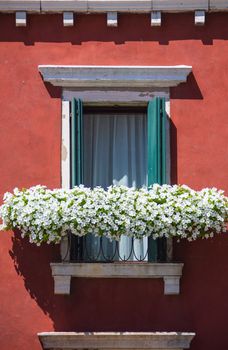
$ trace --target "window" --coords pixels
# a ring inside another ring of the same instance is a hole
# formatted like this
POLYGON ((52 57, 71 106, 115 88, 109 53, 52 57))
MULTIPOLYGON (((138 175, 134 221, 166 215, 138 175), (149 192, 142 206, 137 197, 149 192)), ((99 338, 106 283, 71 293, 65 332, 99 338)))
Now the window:
MULTIPOLYGON (((83 144, 82 139, 83 122, 82 105, 109 104, 147 105, 147 133, 148 169, 147 173, 148 183, 157 183, 169 182, 169 125, 165 113, 165 101, 160 97, 165 97, 169 101, 169 88, 176 86, 186 81, 192 67, 183 65, 177 66, 73 66, 51 65, 40 65, 39 70, 43 77, 44 81, 62 88, 62 150, 61 165, 62 187, 66 188, 70 187, 69 181, 71 177, 72 185, 77 185, 83 170, 80 166, 83 154, 82 149, 83 144), (69 123, 70 103, 72 114, 71 132, 72 130, 71 147, 69 142, 70 128, 69 123), (70 174, 70 153, 72 158, 71 167, 71 176, 70 174), (84 102, 71 100, 76 97, 84 102), (69 152, 70 148, 76 153, 69 152)), ((71 277, 106 278, 163 278, 164 284, 164 294, 179 294, 180 290, 179 280, 182 275, 183 263, 170 263, 172 256, 172 243, 167 239, 167 254, 168 260, 165 264, 153 263, 139 264, 130 262, 110 264, 102 263, 97 264, 77 263, 69 263, 69 247, 67 238, 63 237, 61 244, 62 263, 51 263, 52 274, 54 278, 54 288, 55 294, 70 294, 71 277)), ((165 243, 158 240, 150 249, 150 253, 154 257, 154 261, 159 260, 160 247, 165 243)), ((82 242, 77 242, 80 249, 82 242)), ((84 258, 79 253, 78 258, 84 258)), ((83 248, 78 250, 83 253, 83 248)))
MULTIPOLYGON (((169 182, 169 120, 166 114, 164 98, 155 98, 149 102, 147 107, 110 107, 112 108, 84 106, 82 101, 78 99, 73 99, 71 105, 71 126, 71 187, 81 184, 90 187, 99 186, 106 187, 112 185, 123 185, 136 187, 149 186, 155 183, 163 184, 169 182)), ((102 262, 119 261, 166 261, 166 239, 155 240, 146 238, 139 240, 123 236, 119 242, 111 242, 106 238, 98 238, 91 234, 81 238, 71 235, 71 261, 78 261, 91 262, 98 261, 102 262)))

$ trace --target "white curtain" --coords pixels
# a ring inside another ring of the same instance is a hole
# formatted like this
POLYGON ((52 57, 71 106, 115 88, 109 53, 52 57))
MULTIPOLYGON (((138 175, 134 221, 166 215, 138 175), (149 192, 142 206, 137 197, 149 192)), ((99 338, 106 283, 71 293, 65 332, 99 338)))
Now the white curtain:
MULTIPOLYGON (((90 187, 101 186, 105 188, 111 185, 125 185, 129 187, 141 187, 147 184, 147 119, 146 114, 140 113, 115 113, 88 114, 84 114, 84 185, 90 187)), ((116 245, 111 242, 106 238, 102 238, 102 246, 103 250, 102 254, 109 258, 115 258, 115 260, 147 260, 147 238, 140 240, 134 240, 134 245, 131 238, 123 236, 118 244, 119 256, 115 250, 116 245)), ((102 260, 100 245, 100 239, 92 236, 86 238, 86 253, 90 255, 98 260, 102 260)))

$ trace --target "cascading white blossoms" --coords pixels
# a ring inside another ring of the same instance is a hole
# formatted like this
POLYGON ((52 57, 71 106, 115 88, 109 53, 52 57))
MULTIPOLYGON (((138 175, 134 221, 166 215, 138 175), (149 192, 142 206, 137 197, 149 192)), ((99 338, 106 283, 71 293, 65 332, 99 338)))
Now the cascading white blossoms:
POLYGON ((50 190, 43 186, 37 186, 21 190, 15 189, 13 194, 7 192, 4 196, 4 202, 0 209, 0 216, 3 221, 2 230, 19 229, 23 237, 28 236, 30 241, 39 245, 43 242, 52 243, 59 243, 63 235, 70 231, 75 235, 82 236, 90 233, 105 236, 111 239, 118 240, 122 234, 138 238, 151 235, 155 239, 159 237, 169 237, 186 238, 190 241, 195 239, 212 237, 216 233, 225 232, 228 215, 228 198, 224 196, 222 192, 214 188, 195 191, 184 185, 180 186, 159 185, 155 184, 149 189, 144 188, 138 189, 113 186, 105 190, 99 187, 92 189, 80 186, 70 190, 58 189, 50 190))

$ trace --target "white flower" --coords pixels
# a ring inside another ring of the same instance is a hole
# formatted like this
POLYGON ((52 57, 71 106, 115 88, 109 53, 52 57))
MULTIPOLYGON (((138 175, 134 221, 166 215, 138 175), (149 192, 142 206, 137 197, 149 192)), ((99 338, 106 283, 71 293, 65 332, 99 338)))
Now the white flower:
POLYGON ((90 233, 97 235, 103 235, 111 239, 119 240, 121 235, 125 235, 137 237, 146 236, 151 236, 155 239, 161 237, 171 237, 186 238, 191 241, 200 237, 205 238, 213 236, 215 232, 225 232, 228 213, 228 201, 223 192, 215 189, 205 189, 199 192, 192 190, 186 186, 154 185, 150 189, 143 188, 139 189, 111 186, 106 191, 99 186, 92 190, 83 186, 76 187, 71 190, 58 189, 50 190, 40 185, 23 190, 15 189, 13 194, 7 192, 4 196, 4 202, 0 209, 0 216, 3 221, 1 229, 18 228, 23 236, 29 236, 30 241, 40 245, 41 242, 53 243, 59 243, 62 235, 66 234, 69 230, 74 234, 80 236, 90 233))

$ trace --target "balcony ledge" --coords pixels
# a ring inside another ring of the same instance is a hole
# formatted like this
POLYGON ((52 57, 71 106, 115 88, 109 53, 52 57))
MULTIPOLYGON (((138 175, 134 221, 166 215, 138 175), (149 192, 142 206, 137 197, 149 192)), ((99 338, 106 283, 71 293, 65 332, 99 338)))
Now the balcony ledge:
POLYGON ((110 11, 114 11, 124 13, 148 13, 152 11, 172 12, 177 13, 199 10, 210 11, 228 11, 227 0, 186 0, 182 1, 178 0, 121 0, 66 0, 10 0, 6 1, 0 0, 0 12, 26 11, 32 13, 57 13, 67 11, 72 11, 78 13, 102 13, 110 11))
POLYGON ((70 295, 70 286, 72 277, 83 278, 162 278, 164 282, 164 295, 176 295, 180 293, 180 278, 182 274, 183 263, 164 263, 130 262, 115 262, 113 263, 51 263, 52 275, 54 278, 54 294, 70 295))
POLYGON ((95 332, 97 333, 89 332, 84 333, 66 332, 48 332, 46 333, 39 333, 38 336, 43 348, 44 349, 59 350, 94 349, 98 350, 111 349, 128 349, 141 350, 145 349, 152 350, 169 350, 167 349, 178 350, 189 349, 191 341, 195 335, 195 333, 169 332, 145 332, 136 333, 122 332, 124 333, 116 332, 95 332))

